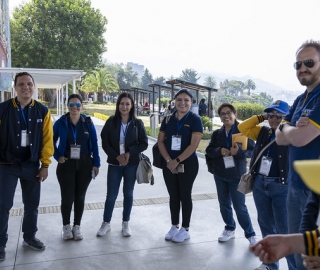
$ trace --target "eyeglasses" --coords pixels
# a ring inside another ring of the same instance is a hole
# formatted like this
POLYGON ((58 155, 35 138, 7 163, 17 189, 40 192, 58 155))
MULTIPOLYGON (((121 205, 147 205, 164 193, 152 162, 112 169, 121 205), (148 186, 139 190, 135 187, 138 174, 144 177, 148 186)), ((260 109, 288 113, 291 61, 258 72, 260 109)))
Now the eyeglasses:
POLYGON ((220 113, 220 117, 227 116, 229 116, 233 113, 230 111, 226 111, 228 112, 224 112, 220 113))
POLYGON ((312 68, 314 66, 315 62, 314 60, 310 59, 307 60, 294 62, 296 63, 294 63, 294 67, 297 71, 298 70, 302 67, 302 63, 308 68, 312 68))
POLYGON ((71 108, 75 106, 78 108, 82 107, 81 106, 81 103, 79 102, 73 103, 75 102, 69 102, 69 107, 71 107, 71 108))
POLYGON ((281 119, 286 115, 278 113, 276 114, 272 113, 268 113, 268 117, 269 119, 273 119, 275 116, 277 119, 281 119))

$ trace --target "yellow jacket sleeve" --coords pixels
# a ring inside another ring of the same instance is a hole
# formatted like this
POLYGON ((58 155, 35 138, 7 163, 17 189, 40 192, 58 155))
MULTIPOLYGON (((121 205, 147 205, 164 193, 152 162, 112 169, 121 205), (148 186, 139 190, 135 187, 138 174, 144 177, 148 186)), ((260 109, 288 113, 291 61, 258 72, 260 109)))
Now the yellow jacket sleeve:
POLYGON ((47 168, 51 162, 50 158, 52 157, 54 152, 53 135, 53 125, 52 123, 50 111, 48 109, 48 112, 44 119, 43 130, 43 137, 41 155, 40 159, 41 163, 41 167, 47 168))
POLYGON ((247 137, 255 141, 256 141, 260 132, 262 128, 259 124, 264 121, 264 119, 262 115, 255 115, 244 121, 238 125, 238 128, 241 133, 247 137))

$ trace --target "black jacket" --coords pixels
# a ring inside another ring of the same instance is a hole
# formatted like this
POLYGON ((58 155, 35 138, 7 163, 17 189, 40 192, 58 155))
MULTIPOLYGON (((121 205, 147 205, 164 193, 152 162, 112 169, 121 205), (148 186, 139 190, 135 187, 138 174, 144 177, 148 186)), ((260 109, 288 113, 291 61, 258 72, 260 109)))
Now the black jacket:
MULTIPOLYGON (((247 150, 243 151, 240 147, 237 153, 234 157, 235 167, 226 169, 224 163, 223 157, 221 154, 221 148, 227 148, 226 141, 226 132, 224 126, 219 129, 214 131, 211 138, 210 142, 207 148, 206 147, 206 152, 211 161, 211 165, 213 170, 213 174, 222 177, 230 179, 240 179, 243 174, 246 173, 246 169, 247 159, 251 157, 252 151, 255 145, 254 141, 248 138, 247 150)), ((237 127, 238 123, 237 121, 233 134, 240 133, 237 127)))
MULTIPOLYGON (((139 163, 139 154, 148 148, 148 140, 146 132, 144 126, 143 122, 139 119, 134 119, 129 123, 125 139, 125 152, 130 152, 130 156, 128 165, 134 165, 139 163), (136 138, 136 126, 138 131, 138 144, 136 138)), ((103 149, 108 156, 107 163, 115 165, 120 165, 116 158, 120 153, 120 127, 121 129, 120 121, 116 121, 114 126, 114 116, 111 116, 106 122, 101 132, 102 146, 103 149)))
POLYGON ((306 231, 310 231, 314 230, 318 228, 317 221, 319 213, 320 199, 320 195, 317 194, 313 192, 310 192, 307 203, 305 207, 302 219, 300 225, 300 232, 302 233, 306 231))
MULTIPOLYGON (((289 147, 287 146, 283 146, 277 145, 275 141, 273 144, 277 147, 277 151, 278 155, 277 158, 278 159, 273 162, 278 162, 279 168, 279 174, 280 180, 282 184, 287 184, 287 180, 289 165, 288 158, 289 151, 289 147)), ((251 168, 256 158, 262 149, 270 142, 270 138, 271 134, 270 132, 271 128, 264 126, 261 130, 258 136, 254 150, 251 158, 250 167, 251 168)), ((257 174, 257 162, 252 171, 253 176, 257 174)))

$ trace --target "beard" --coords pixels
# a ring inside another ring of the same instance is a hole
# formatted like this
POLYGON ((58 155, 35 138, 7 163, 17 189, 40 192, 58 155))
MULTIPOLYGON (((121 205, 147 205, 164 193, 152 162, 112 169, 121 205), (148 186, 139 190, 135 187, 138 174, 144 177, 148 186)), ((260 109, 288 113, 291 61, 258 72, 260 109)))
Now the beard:
POLYGON ((298 79, 301 85, 305 86, 309 86, 313 84, 317 81, 319 80, 320 74, 320 67, 317 71, 313 72, 310 72, 306 73, 312 75, 308 77, 304 77, 300 78, 300 76, 301 72, 298 76, 298 79))

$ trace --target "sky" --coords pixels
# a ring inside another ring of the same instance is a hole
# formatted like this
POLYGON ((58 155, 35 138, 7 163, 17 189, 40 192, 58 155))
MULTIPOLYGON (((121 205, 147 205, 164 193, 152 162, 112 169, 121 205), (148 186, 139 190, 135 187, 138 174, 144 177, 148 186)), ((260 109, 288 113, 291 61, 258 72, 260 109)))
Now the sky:
MULTIPOLYGON (((269 82, 291 91, 302 91, 306 89, 298 83, 293 65, 296 51, 303 42, 310 39, 320 40, 320 27, 317 13, 320 7, 320 0, 172 0, 91 0, 92 7, 99 9, 108 21, 105 37, 107 42, 107 51, 104 56, 109 62, 118 63, 134 62, 148 68, 154 78, 160 76, 167 78, 171 76, 179 77, 184 69, 191 68, 200 73, 221 73, 239 77, 249 75, 269 82)), ((10 10, 22 3, 29 0, 9 0, 9 6, 10 10)))

